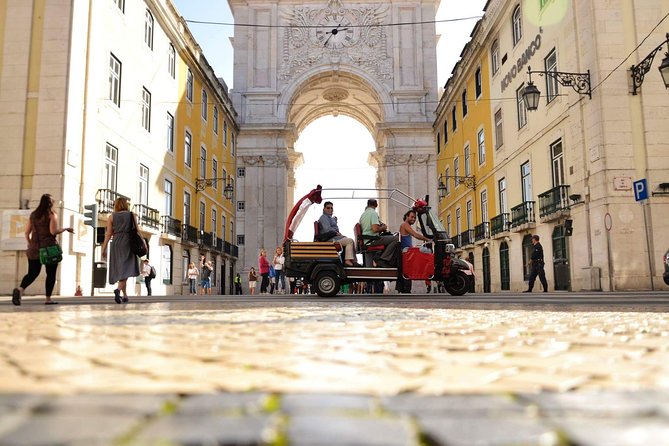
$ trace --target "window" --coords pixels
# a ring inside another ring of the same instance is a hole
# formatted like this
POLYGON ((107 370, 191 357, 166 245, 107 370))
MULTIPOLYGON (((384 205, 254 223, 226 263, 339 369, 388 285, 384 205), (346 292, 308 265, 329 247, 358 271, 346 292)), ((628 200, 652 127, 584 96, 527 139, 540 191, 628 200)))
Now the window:
POLYGON ((168 112, 166 116, 166 147, 169 152, 174 152, 174 116, 168 112))
POLYGON ((488 211, 488 209, 487 190, 483 190, 480 195, 481 209, 481 222, 483 223, 488 222, 489 218, 488 211))
POLYGON ((223 168, 221 171, 222 187, 222 189, 223 197, 225 192, 225 187, 227 183, 227 171, 223 168))
POLYGON ((245 201, 238 201, 237 204, 237 210, 240 211, 244 211, 245 209, 245 201))
POLYGON ((201 146, 200 155, 200 164, 199 169, 200 177, 202 178, 206 178, 206 167, 207 151, 205 147, 201 146))
POLYGON ((225 241, 227 240, 226 235, 226 226, 227 220, 225 216, 222 216, 221 234, 222 236, 223 241, 225 241))
POLYGON ((447 144, 448 142, 448 122, 446 119, 444 122, 444 130, 443 128, 444 134, 444 144, 447 144))
MULTIPOLYGON (((546 74, 546 91, 547 103, 552 102, 557 96, 559 92, 558 89, 558 83, 556 79, 546 74)), ((554 48, 544 60, 544 67, 547 72, 557 72, 557 58, 555 49, 554 48)))
POLYGON ((494 116, 495 134, 495 148, 498 149, 503 145, 503 129, 502 108, 496 111, 494 116))
POLYGON ((142 93, 142 127, 146 130, 150 132, 151 106, 151 93, 145 88, 143 88, 142 93))
POLYGON ((207 122, 208 116, 208 97, 207 93, 203 88, 202 90, 202 94, 201 115, 203 120, 207 122))
POLYGON ((525 87, 524 82, 516 91, 517 106, 518 120, 518 129, 522 129, 527 123, 527 114, 526 105, 523 96, 523 92, 525 87))
POLYGON ((120 61, 112 54, 110 54, 109 84, 109 92, 108 99, 112 101, 117 107, 120 107, 121 93, 121 70, 122 66, 120 61))
POLYGON ((186 97, 188 101, 192 103, 193 101, 194 82, 193 75, 192 71, 189 69, 187 69, 187 73, 186 92, 186 97))
POLYGON ((218 122, 219 116, 218 109, 216 105, 214 105, 213 112, 213 130, 214 134, 218 135, 218 122))
POLYGON ((464 176, 471 176, 471 153, 470 148, 469 146, 465 146, 464 151, 464 176))
POLYGON ((184 224, 189 225, 191 220, 190 217, 191 217, 190 212, 191 214, 191 196, 189 192, 184 192, 184 213, 183 218, 184 224))
POLYGON ((492 45, 491 50, 491 61, 492 75, 496 74, 499 70, 500 66, 499 61, 499 41, 495 40, 492 45))
POLYGON ((113 191, 116 191, 117 187, 118 154, 118 149, 107 142, 105 150, 105 167, 104 165, 105 184, 106 188, 113 191))
POLYGON ((164 183, 164 196, 165 200, 164 207, 164 214, 167 216, 172 216, 173 212, 173 185, 171 181, 165 178, 164 183))
POLYGON ((200 232, 204 232, 205 228, 205 221, 206 207, 205 203, 201 201, 199 204, 199 228, 200 232))
POLYGON ((211 214, 211 229, 212 235, 214 239, 214 243, 216 243, 216 240, 215 240, 217 236, 216 231, 218 219, 217 221, 217 210, 213 208, 212 207, 211 214))
POLYGON ((482 129, 478 132, 477 139, 478 151, 479 165, 483 165, 485 163, 486 159, 485 144, 485 140, 484 129, 482 129))
POLYGON ((447 220, 447 225, 446 227, 448 236, 451 237, 452 216, 449 214, 448 213, 447 220))
POLYGON ((212 160, 212 177, 213 183, 212 185, 214 189, 217 189, 218 168, 217 164, 218 164, 216 159, 214 157, 212 160))
POLYGON ((445 172, 445 179, 446 195, 449 195, 451 191, 449 179, 450 175, 450 167, 446 167, 445 172))
POLYGON ((192 166, 192 139, 191 134, 187 131, 185 132, 184 143, 184 160, 185 164, 188 168, 192 166))
POLYGON ((117 6, 121 12, 124 12, 125 2, 125 0, 113 0, 114 2, 117 6))
POLYGON ((168 51, 168 72, 173 79, 175 79, 176 56, 176 52, 174 46, 171 44, 169 44, 168 51))
POLYGON ((564 166, 563 151, 563 147, 561 139, 551 144, 550 149, 552 161, 552 171, 553 187, 555 187, 566 184, 565 181, 564 166))
POLYGON ((507 200, 506 180, 507 179, 503 178, 498 181, 499 204, 499 208, 500 214, 508 213, 507 200))
POLYGON ((231 221, 229 226, 230 228, 230 240, 233 240, 234 238, 234 221, 231 221))
POLYGON ((456 106, 454 105, 451 112, 452 127, 452 131, 455 132, 457 129, 457 124, 456 117, 457 119, 456 110, 456 106))
POLYGON ((243 235, 238 235, 237 238, 237 245, 240 246, 245 244, 245 236, 243 235))
POLYGON ((532 193, 531 174, 530 163, 529 161, 521 165, 521 178, 522 196, 523 202, 532 201, 532 193))
POLYGON ((235 155, 235 151, 236 141, 235 136, 233 133, 231 136, 231 155, 233 156, 235 155))
POLYGON ((223 142, 226 147, 228 144, 228 126, 226 121, 224 121, 223 126, 223 142))
POLYGON ((462 93, 462 112, 463 118, 467 116, 468 111, 467 98, 467 91, 465 88, 462 93))
POLYGON ((139 169, 139 181, 138 185, 139 187, 138 194, 139 200, 139 204, 148 205, 148 199, 149 177, 149 168, 141 163, 139 169))
POLYGON ((144 36, 144 40, 148 47, 153 51, 153 43, 154 23, 154 19, 150 11, 147 9, 145 12, 144 36))
POLYGON ((476 71, 475 74, 475 95, 476 99, 479 99, 482 94, 482 76, 481 67, 479 66, 476 71))
POLYGON ((459 157, 455 157, 454 162, 454 183, 456 187, 459 185, 460 168, 459 167, 459 157))
POLYGON ((521 8, 519 4, 514 10, 512 16, 512 30, 513 44, 514 46, 521 40, 522 36, 522 19, 521 8))
POLYGON ((437 133, 437 139, 436 137, 437 147, 437 154, 440 154, 441 146, 441 140, 440 135, 441 134, 437 133))
POLYGON ((243 178, 244 176, 245 178, 245 168, 243 167, 239 167, 241 168, 237 168, 237 177, 243 178))
POLYGON ((458 208, 456 210, 456 224, 455 231, 456 229, 456 234, 461 234, 461 210, 462 209, 458 208))
POLYGON ((466 204, 466 209, 467 229, 469 230, 473 229, 473 210, 472 201, 468 200, 466 204))

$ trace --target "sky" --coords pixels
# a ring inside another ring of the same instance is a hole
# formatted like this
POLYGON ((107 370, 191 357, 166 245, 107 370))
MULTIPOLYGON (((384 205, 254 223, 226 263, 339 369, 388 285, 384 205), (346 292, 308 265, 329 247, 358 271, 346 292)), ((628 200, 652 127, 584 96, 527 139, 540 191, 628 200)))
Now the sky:
MULTIPOLYGON (((363 126, 351 118, 343 116, 330 116, 317 119, 303 131, 295 145, 295 149, 303 154, 304 163, 296 172, 296 183, 295 200, 299 199, 318 184, 328 188, 350 187, 363 188, 374 188, 376 171, 367 162, 369 152, 375 150, 373 138, 363 126)), ((189 23, 189 27, 217 75, 224 79, 229 88, 233 88, 233 63, 232 46, 229 40, 234 31, 232 26, 189 23)), ((446 82, 477 20, 472 19, 436 24, 437 34, 441 35, 437 48, 438 87, 442 87, 446 82)), ((234 23, 227 0, 172 0, 182 16, 187 20, 234 23)), ((439 20, 481 16, 486 0, 442 0, 435 19, 439 20)), ((340 230, 345 235, 352 236, 353 228, 364 208, 365 201, 334 200, 334 215, 338 217, 340 230)), ((301 241, 311 240, 313 233, 312 222, 322 214, 322 206, 314 205, 294 236, 301 241)), ((399 226, 400 222, 389 222, 390 226, 399 226)))

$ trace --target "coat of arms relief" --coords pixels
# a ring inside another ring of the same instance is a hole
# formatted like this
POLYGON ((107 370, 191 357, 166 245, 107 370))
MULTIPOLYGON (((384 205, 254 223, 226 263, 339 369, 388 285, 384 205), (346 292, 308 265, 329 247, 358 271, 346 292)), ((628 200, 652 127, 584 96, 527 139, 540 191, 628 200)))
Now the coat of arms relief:
POLYGON ((383 25, 389 7, 377 6, 360 6, 356 8, 345 8, 340 0, 330 0, 325 8, 316 8, 305 6, 294 6, 286 15, 287 26, 283 34, 283 51, 279 77, 283 81, 289 81, 307 69, 321 64, 347 64, 360 68, 380 80, 391 79, 392 69, 391 59, 388 55, 386 29, 383 25))

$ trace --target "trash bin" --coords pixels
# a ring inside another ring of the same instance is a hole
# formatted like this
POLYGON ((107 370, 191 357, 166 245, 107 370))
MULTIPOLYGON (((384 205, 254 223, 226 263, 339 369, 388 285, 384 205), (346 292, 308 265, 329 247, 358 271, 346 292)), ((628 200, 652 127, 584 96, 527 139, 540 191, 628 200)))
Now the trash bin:
POLYGON ((107 272, 107 262, 95 262, 93 272, 93 286, 96 288, 103 288, 106 286, 107 272))

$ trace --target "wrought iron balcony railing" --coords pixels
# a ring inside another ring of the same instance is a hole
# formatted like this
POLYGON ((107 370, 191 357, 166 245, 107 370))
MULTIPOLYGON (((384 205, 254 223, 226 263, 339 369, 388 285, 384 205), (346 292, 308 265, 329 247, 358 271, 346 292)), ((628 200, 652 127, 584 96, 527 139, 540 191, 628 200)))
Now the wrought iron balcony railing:
POLYGON ((535 211, 534 213, 535 201, 526 201, 516 206, 511 209, 511 222, 510 227, 513 228, 525 224, 531 223, 535 223, 535 211))
POLYGON ((237 258, 238 256, 238 246, 236 245, 232 245, 231 255, 232 257, 237 258))
POLYGON ((159 219, 159 211, 142 204, 135 204, 133 207, 133 211, 138 217, 138 224, 141 226, 147 227, 155 229, 159 229, 160 224, 159 219))
POLYGON ((569 197, 570 185, 560 185, 549 190, 539 195, 539 215, 542 217, 549 215, 561 210, 567 210, 570 208, 569 203, 569 197))
POLYGON ((206 247, 213 247, 215 238, 212 232, 199 231, 200 233, 200 244, 206 247))
POLYGON ((225 241, 224 243, 224 247, 223 252, 227 254, 231 254, 232 248, 232 246, 229 242, 225 241))
POLYGON ((468 229, 470 230, 466 230, 460 234, 460 246, 462 247, 473 244, 474 242, 474 230, 472 229, 468 229))
POLYGON ((163 216, 161 219, 162 233, 164 233, 176 236, 181 237, 182 233, 182 222, 179 220, 169 216, 163 216))
POLYGON ((490 238, 490 223, 488 222, 484 222, 474 227, 476 228, 474 230, 475 241, 485 240, 490 238))
POLYGON ((503 213, 496 216, 491 219, 491 235, 493 236, 500 233, 509 231, 509 213, 503 213))
POLYGON ((224 241, 220 238, 216 238, 216 244, 214 248, 219 252, 223 252, 223 245, 224 241))
POLYGON ((456 235, 451 238, 451 242, 454 246, 457 249, 461 247, 462 246, 461 241, 461 235, 459 234, 457 235, 456 235))
POLYGON ((114 203, 116 199, 122 197, 130 200, 129 198, 111 189, 99 189, 96 193, 96 200, 98 204, 98 213, 114 213, 114 203))
POLYGON ((182 232, 181 236, 182 240, 196 244, 198 243, 198 238, 199 230, 191 225, 185 224, 182 227, 182 232))

